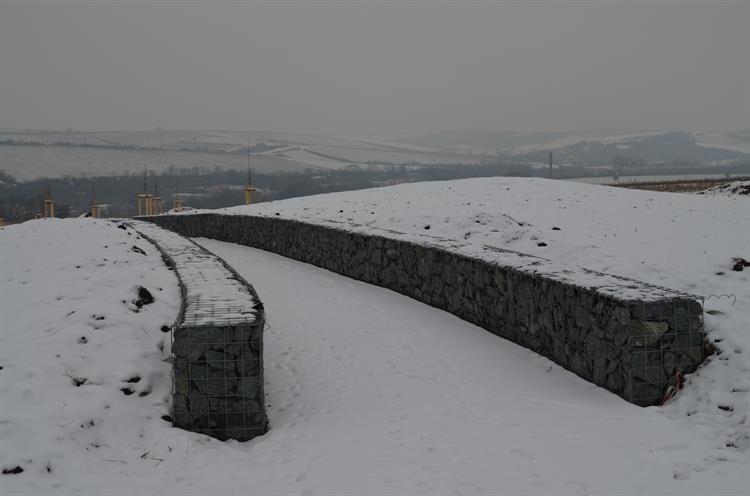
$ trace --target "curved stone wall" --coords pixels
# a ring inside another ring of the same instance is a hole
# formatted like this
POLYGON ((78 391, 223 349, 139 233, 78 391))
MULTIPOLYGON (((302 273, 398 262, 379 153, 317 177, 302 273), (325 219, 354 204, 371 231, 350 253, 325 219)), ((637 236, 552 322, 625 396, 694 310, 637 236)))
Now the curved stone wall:
POLYGON ((263 306, 254 288, 221 259, 188 239, 149 223, 130 222, 137 232, 157 247, 168 266, 175 269, 181 288, 181 309, 172 330, 173 388, 173 426, 223 439, 249 440, 267 431, 263 382, 263 332, 265 317, 263 306))
POLYGON ((704 359, 703 311, 699 298, 679 292, 580 268, 558 270, 551 261, 489 247, 476 253, 467 254, 390 233, 381 236, 355 229, 310 223, 275 217, 238 216, 214 214, 152 216, 149 220, 188 237, 206 237, 255 247, 318 266, 346 276, 393 290, 448 312, 548 357, 563 367, 633 403, 644 406, 659 404, 679 373, 692 372, 704 359))

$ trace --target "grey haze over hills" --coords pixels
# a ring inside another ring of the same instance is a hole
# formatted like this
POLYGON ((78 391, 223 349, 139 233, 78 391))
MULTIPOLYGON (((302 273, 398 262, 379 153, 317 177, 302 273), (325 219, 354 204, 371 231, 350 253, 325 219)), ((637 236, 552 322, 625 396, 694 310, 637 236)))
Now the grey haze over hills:
POLYGON ((394 166, 450 166, 495 164, 499 154, 503 159, 530 163, 546 163, 549 152, 553 152, 555 164, 610 168, 617 157, 671 165, 725 165, 733 163, 747 163, 750 158, 750 131, 731 132, 651 131, 629 129, 559 132, 522 133, 485 130, 464 130, 446 131, 423 136, 385 139, 354 138, 268 131, 207 130, 111 131, 107 132, 8 130, 0 130, 0 169, 20 180, 71 175, 109 175, 138 174, 147 169, 158 173, 177 169, 210 170, 246 170, 249 150, 252 169, 265 173, 278 173, 308 170, 333 170, 351 167, 394 166))
POLYGON ((496 163, 498 154, 529 163, 544 163, 552 150, 558 164, 608 167, 620 154, 651 162, 682 161, 714 164, 746 159, 750 150, 749 133, 728 130, 750 128, 750 2, 746 0, 494 0, 412 0, 380 2, 369 0, 0 0, 0 129, 0 168, 20 179, 86 174, 108 175, 172 169, 245 169, 249 145, 254 168, 265 173, 401 165, 430 166, 496 163), (65 131, 30 132, 17 129, 69 129, 65 131))

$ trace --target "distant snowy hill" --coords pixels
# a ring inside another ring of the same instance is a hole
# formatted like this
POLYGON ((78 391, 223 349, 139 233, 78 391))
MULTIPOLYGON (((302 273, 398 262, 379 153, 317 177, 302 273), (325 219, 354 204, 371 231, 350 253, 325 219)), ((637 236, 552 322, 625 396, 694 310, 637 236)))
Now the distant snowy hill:
POLYGON ((300 171, 306 169, 340 169, 352 164, 365 166, 369 164, 392 165, 414 164, 437 165, 475 164, 482 160, 475 151, 467 153, 462 150, 445 151, 385 141, 320 136, 308 134, 252 131, 170 131, 166 130, 93 132, 67 131, 26 131, 0 130, 0 169, 21 180, 70 175, 107 175, 140 174, 144 168, 158 172, 171 168, 182 169, 200 168, 207 169, 245 169, 247 165, 246 150, 250 147, 253 169, 265 173, 300 171))
POLYGON ((711 162, 738 159, 750 159, 750 132, 738 131, 733 133, 635 130, 627 129, 599 130, 568 132, 522 133, 475 130, 463 130, 449 131, 399 140, 405 143, 429 146, 439 149, 454 149, 467 146, 483 150, 487 153, 498 152, 519 158, 523 157, 538 161, 546 162, 549 151, 554 151, 558 162, 610 165, 613 158, 618 155, 633 156, 649 161, 688 161, 711 162))
POLYGON ((20 180, 71 175, 107 175, 140 174, 144 167, 158 172, 169 168, 242 169, 247 167, 246 151, 250 146, 253 168, 264 173, 299 171, 306 169, 340 169, 348 166, 389 165, 451 166, 495 163, 498 153, 517 160, 547 163, 549 151, 554 152, 557 164, 609 167, 616 156, 634 157, 649 162, 691 162, 715 164, 750 160, 750 135, 746 130, 729 133, 707 132, 675 132, 622 129, 588 131, 523 133, 476 130, 456 130, 409 138, 378 139, 323 136, 299 133, 217 130, 176 131, 170 130, 97 132, 0 130, 0 169, 20 180))

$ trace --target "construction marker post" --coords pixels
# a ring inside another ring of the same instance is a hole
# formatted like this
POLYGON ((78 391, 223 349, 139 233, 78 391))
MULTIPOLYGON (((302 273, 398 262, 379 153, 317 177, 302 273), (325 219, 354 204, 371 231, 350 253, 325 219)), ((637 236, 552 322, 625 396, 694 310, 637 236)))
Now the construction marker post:
POLYGON ((145 203, 145 215, 150 216, 154 215, 153 214, 153 196, 150 194, 146 194, 144 195, 145 203))
POLYGON ((44 202, 44 210, 43 217, 46 218, 51 218, 55 217, 55 208, 53 200, 49 199, 45 199, 44 202))
POLYGON ((252 192, 256 191, 255 187, 250 186, 246 186, 244 190, 245 192, 245 205, 250 205, 251 203, 251 198, 252 192))
POLYGON ((153 206, 154 204, 153 213, 155 215, 159 215, 163 214, 163 207, 162 198, 157 196, 153 198, 153 206))
POLYGON ((137 197, 137 208, 138 216, 141 216, 146 214, 145 209, 146 211, 145 204, 145 199, 146 195, 144 194, 138 194, 137 197))

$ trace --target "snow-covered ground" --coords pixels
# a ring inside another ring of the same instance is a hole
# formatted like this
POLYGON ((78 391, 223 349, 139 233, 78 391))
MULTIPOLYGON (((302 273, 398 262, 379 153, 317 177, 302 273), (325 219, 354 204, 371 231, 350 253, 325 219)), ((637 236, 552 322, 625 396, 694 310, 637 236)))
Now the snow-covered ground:
POLYGON ((37 493, 55 490, 67 494, 78 488, 110 492, 124 492, 120 474, 136 461, 153 466, 168 450, 166 444, 184 442, 184 437, 160 417, 168 414, 171 397, 170 365, 161 361, 171 353, 169 335, 160 329, 173 323, 179 309, 179 291, 176 278, 163 263, 157 250, 147 241, 111 222, 87 219, 53 220, 43 219, 0 229, 0 316, 0 468, 5 472, 21 467, 22 473, 0 475, 0 494, 37 493), (138 288, 145 288, 155 300, 150 304, 138 288))
POLYGON ((113 131, 109 132, 57 131, 17 131, 0 129, 0 142, 35 143, 35 145, 0 145, 0 169, 21 180, 70 175, 113 175, 141 173, 144 167, 157 172, 165 171, 172 167, 179 169, 198 167, 244 170, 247 166, 247 158, 243 151, 248 144, 265 143, 284 147, 253 155, 253 166, 257 171, 265 173, 300 171, 306 169, 339 169, 351 164, 361 164, 369 161, 431 165, 438 164, 475 163, 477 157, 388 142, 277 132, 241 131, 113 131), (62 144, 95 145, 86 147, 76 146, 57 146, 62 144))
POLYGON ((574 145, 585 142, 592 142, 608 144, 622 142, 634 141, 664 133, 660 131, 644 131, 612 134, 602 131, 582 134, 578 136, 575 135, 567 136, 550 141, 542 143, 512 147, 504 150, 511 155, 524 155, 532 152, 549 151, 559 150, 568 146, 574 145))
POLYGON ((748 273, 731 271, 732 256, 750 257, 748 199, 665 194, 539 180, 483 179, 409 185, 241 207, 237 211, 361 225, 380 233, 387 229, 452 238, 454 245, 478 243, 519 250, 697 293, 732 292, 738 299, 707 299, 706 326, 721 352, 689 378, 688 386, 667 407, 638 408, 583 380, 543 358, 446 313, 397 294, 268 253, 216 241, 197 240, 222 257, 255 286, 265 306, 269 325, 265 338, 265 373, 270 433, 247 443, 221 442, 173 428, 160 417, 168 412, 169 366, 162 362, 170 343, 159 327, 172 322, 178 312, 176 280, 145 240, 111 222, 86 219, 29 222, 0 230, 0 251, 3 255, 0 339, 0 464, 5 468, 24 467, 24 473, 0 475, 0 494, 81 491, 90 493, 479 494, 745 494, 749 480, 750 311, 748 273), (151 289, 157 301, 134 313, 138 285, 151 289), (134 244, 147 254, 130 251, 134 244), (75 378, 88 379, 76 388, 75 378))
POLYGON ((694 133, 694 141, 700 146, 708 148, 714 148, 743 153, 750 154, 750 132, 744 131, 745 132, 725 133, 694 133))
POLYGON ((279 150, 272 150, 267 154, 274 156, 291 160, 299 163, 303 163, 311 166, 326 169, 339 169, 348 164, 346 161, 328 158, 312 153, 301 147, 287 147, 279 150))
POLYGON ((750 268, 734 272, 737 257, 750 261, 750 222, 748 197, 725 197, 649 192, 542 179, 486 178, 455 181, 409 184, 369 190, 306 197, 219 210, 224 213, 277 216, 422 241, 473 254, 486 246, 514 250, 543 257, 562 267, 579 266, 705 296, 706 330, 720 352, 690 378, 690 385, 667 410, 676 420, 689 416, 688 422, 695 425, 707 424, 716 429, 715 444, 750 460, 750 268))
POLYGON ((443 165, 472 164, 479 163, 481 157, 470 155, 462 155, 446 152, 420 152, 404 150, 395 150, 387 148, 361 144, 362 145, 348 147, 318 146, 308 149, 340 159, 346 164, 347 161, 354 163, 366 163, 370 162, 398 164, 417 164, 430 165, 439 164, 443 165))
MULTIPOLYGON (((86 175, 97 176, 132 174, 143 174, 144 167, 156 173, 168 172, 170 168, 179 169, 199 168, 206 170, 220 169, 247 170, 247 157, 243 154, 190 152, 165 150, 135 150, 87 147, 51 146, 14 146, 2 145, 0 149, 0 168, 18 180, 30 180, 45 177, 57 177, 86 175)), ((263 156, 256 156, 253 160, 254 170, 265 173, 299 171, 316 166, 296 162, 282 158, 263 156)))
MULTIPOLYGON (((570 181, 589 184, 595 184, 608 185, 616 183, 649 182, 674 181, 685 181, 707 179, 724 179, 731 180, 732 175, 722 174, 678 174, 674 175, 657 175, 621 176, 616 179, 611 176, 600 176, 566 179, 570 181)), ((734 176, 744 177, 746 174, 735 174, 734 176)))
POLYGON ((715 196, 726 196, 730 197, 739 196, 750 196, 750 181, 734 181, 729 183, 709 188, 699 193, 701 194, 715 196))

